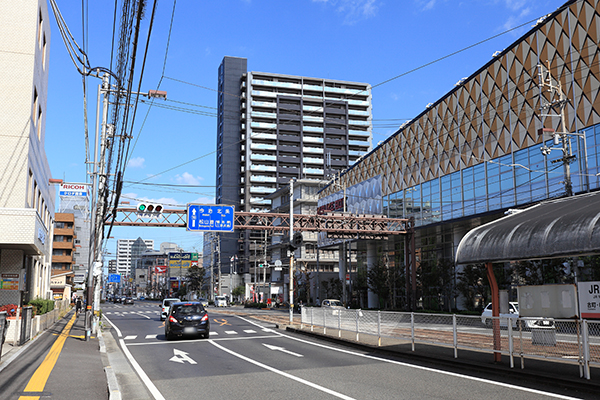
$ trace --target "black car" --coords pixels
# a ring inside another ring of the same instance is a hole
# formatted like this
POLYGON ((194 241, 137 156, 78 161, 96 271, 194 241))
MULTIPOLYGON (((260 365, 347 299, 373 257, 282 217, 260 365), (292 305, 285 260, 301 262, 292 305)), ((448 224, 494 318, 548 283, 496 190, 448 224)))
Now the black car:
POLYGON ((126 304, 132 304, 133 306, 134 302, 134 301, 132 297, 125 297, 123 303, 126 304))
POLYGON ((200 302, 177 302, 171 304, 170 311, 165 323, 165 335, 167 340, 171 340, 178 336, 193 336, 200 335, 204 338, 209 338, 210 325, 208 313, 200 302))
POLYGON ((121 296, 117 295, 113 297, 113 303, 121 303, 122 301, 122 300, 121 296))

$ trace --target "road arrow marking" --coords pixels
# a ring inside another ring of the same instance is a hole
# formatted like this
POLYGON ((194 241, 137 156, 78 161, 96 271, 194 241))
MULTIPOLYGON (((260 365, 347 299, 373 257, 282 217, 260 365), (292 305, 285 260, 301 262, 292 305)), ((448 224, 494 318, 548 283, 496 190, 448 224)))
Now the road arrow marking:
POLYGON ((187 355, 188 353, 175 349, 174 350, 174 356, 169 360, 175 362, 182 363, 182 364, 186 361, 190 363, 191 364, 197 364, 197 362, 192 359, 187 355))
POLYGON ((303 355, 289 351, 282 347, 275 346, 263 343, 264 346, 271 350, 281 351, 282 352, 298 357, 303 357, 303 355))

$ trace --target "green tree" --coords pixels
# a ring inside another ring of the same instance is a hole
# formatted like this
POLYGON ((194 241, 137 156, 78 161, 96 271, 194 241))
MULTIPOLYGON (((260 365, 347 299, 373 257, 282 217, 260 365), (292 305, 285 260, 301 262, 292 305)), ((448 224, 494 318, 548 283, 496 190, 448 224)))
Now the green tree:
POLYGON ((322 281, 321 283, 322 293, 324 293, 323 299, 330 298, 336 299, 340 299, 342 294, 342 283, 340 279, 336 278, 331 278, 327 281, 322 281))
POLYGON ((372 292, 378 296, 380 308, 386 307, 389 303, 393 277, 390 276, 390 270, 382 260, 378 260, 367 273, 367 277, 368 285, 372 292))
POLYGON ((245 294, 245 289, 244 285, 239 285, 233 289, 232 294, 234 297, 239 299, 239 298, 244 296, 245 294))
POLYGON ((484 306, 487 304, 487 293, 489 285, 488 283, 486 267, 482 264, 478 265, 469 264, 464 267, 462 271, 458 273, 459 280, 457 286, 458 291, 462 294, 465 299, 465 304, 468 310, 475 310, 475 300, 479 295, 482 299, 484 306))
POLYGON ((188 288, 192 291, 198 293, 202 288, 207 280, 207 279, 204 267, 195 266, 191 266, 188 270, 186 276, 188 280, 188 288))

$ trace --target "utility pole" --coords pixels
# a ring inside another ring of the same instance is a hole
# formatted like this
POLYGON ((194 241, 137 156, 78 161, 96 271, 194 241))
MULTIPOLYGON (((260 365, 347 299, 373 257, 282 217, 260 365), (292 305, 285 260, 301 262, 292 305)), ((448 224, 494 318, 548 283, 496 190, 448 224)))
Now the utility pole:
POLYGON ((218 295, 220 296, 222 293, 221 287, 222 283, 221 268, 221 262, 220 241, 220 236, 218 233, 217 238, 217 253, 218 281, 218 295))
MULTIPOLYGON (((290 302, 289 311, 289 323, 293 324, 294 293, 294 250, 290 249, 289 274, 289 304, 290 302)), ((290 246, 293 243, 293 235, 294 237, 293 228, 293 209, 294 191, 293 186, 295 178, 290 179, 290 220, 289 224, 290 228, 290 234, 289 238, 290 242, 290 246)))
POLYGON ((255 256, 254 263, 254 276, 253 297, 253 301, 256 301, 257 291, 257 244, 255 239, 254 242, 254 251, 255 249, 254 256, 255 256))
POLYGON ((565 178, 564 183, 566 196, 573 196, 573 191, 570 164, 575 161, 577 157, 573 154, 571 143, 571 135, 583 138, 584 155, 585 183, 586 191, 589 191, 587 156, 587 147, 585 134, 567 132, 566 125, 565 110, 568 100, 562 89, 562 85, 560 81, 553 78, 550 70, 549 62, 547 68, 538 63, 538 74, 541 103, 541 117, 559 118, 558 124, 560 131, 556 132, 553 128, 545 128, 543 127, 538 130, 539 135, 549 134, 553 136, 555 147, 548 147, 545 143, 540 149, 545 156, 549 155, 552 150, 558 150, 562 151, 562 157, 551 161, 554 163, 562 163, 564 167, 565 178), (549 92, 548 102, 544 102, 543 91, 549 92))
MULTIPOLYGON (((94 286, 94 276, 97 269, 101 269, 102 263, 102 255, 103 229, 104 225, 103 214, 106 186, 106 182, 105 159, 108 127, 107 121, 108 115, 108 105, 109 87, 108 74, 104 74, 102 80, 100 91, 103 95, 103 104, 101 128, 100 149, 100 153, 99 158, 97 153, 98 143, 95 144, 94 165, 93 190, 96 199, 95 208, 93 216, 93 247, 93 262, 89 263, 88 269, 86 301, 85 326, 85 340, 89 341, 91 336, 93 312, 94 286)), ((97 116, 100 112, 97 108, 97 116)))

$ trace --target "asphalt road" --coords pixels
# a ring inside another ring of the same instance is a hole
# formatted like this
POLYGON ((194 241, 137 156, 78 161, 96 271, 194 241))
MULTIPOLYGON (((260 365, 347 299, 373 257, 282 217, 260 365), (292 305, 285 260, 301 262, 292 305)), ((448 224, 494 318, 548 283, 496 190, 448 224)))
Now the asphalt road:
POLYGON ((213 307, 209 308, 211 323, 210 339, 189 339, 166 341, 164 334, 164 323, 159 319, 160 308, 156 302, 138 302, 133 305, 103 304, 103 313, 117 329, 111 331, 118 336, 125 353, 131 356, 130 361, 145 381, 148 389, 156 399, 202 398, 287 399, 419 399, 450 399, 481 398, 491 399, 572 398, 559 388, 549 388, 525 382, 501 382, 485 375, 472 376, 473 372, 449 371, 383 357, 316 339, 309 339, 276 329, 271 325, 244 317, 225 314, 213 307))

